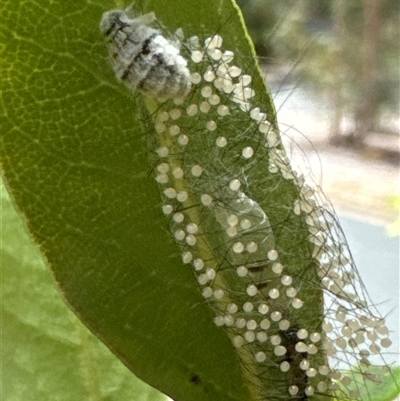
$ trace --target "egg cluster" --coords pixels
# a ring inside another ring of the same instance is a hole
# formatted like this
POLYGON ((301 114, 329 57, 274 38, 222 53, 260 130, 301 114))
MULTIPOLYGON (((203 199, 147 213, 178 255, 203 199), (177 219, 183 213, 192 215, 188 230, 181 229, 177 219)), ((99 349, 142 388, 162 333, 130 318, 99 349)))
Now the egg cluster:
POLYGON ((252 380, 273 383, 277 388, 284 387, 289 399, 306 399, 315 394, 340 395, 350 400, 360 400, 359 384, 349 370, 353 367, 366 378, 379 382, 379 378, 369 369, 371 355, 382 355, 381 349, 389 347, 388 329, 384 320, 371 310, 336 217, 319 189, 306 184, 304 177, 293 171, 274 125, 269 122, 267 114, 258 105, 255 92, 251 85, 253 77, 234 64, 235 55, 233 51, 223 49, 223 37, 215 35, 202 40, 197 37, 190 37, 185 46, 191 74, 192 90, 186 98, 160 104, 153 116, 158 144, 153 148, 157 156, 156 179, 163 196, 163 213, 169 218, 172 235, 181 247, 183 264, 191 265, 203 297, 215 311, 214 323, 225 330, 252 380), (254 185, 251 180, 266 164, 265 184, 287 182, 297 193, 290 210, 285 212, 302 223, 310 251, 307 276, 284 261, 279 234, 281 224, 272 223, 271 212, 261 205, 264 199, 255 198, 259 181, 254 185), (317 318, 308 326, 301 314, 317 318))
MULTIPOLYGON (((334 212, 319 190, 304 184, 301 189, 299 200, 295 201, 294 208, 295 214, 304 215, 309 232, 309 240, 313 245, 313 257, 318 263, 318 274, 321 280, 321 287, 324 291, 325 305, 325 319, 322 325, 325 338, 324 345, 325 351, 329 357, 330 365, 345 369, 355 365, 368 377, 379 383, 381 379, 376 375, 368 371, 368 367, 374 363, 383 363, 384 359, 374 358, 374 356, 380 357, 383 349, 390 347, 389 331, 384 318, 372 310, 372 306, 367 303, 368 298, 351 256, 341 228, 334 212), (369 361, 371 356, 375 362, 369 361)), ((334 373, 336 380, 340 379, 343 384, 350 383, 352 378, 338 372, 334 373)), ((353 390, 352 395, 356 394, 358 390, 353 390)))

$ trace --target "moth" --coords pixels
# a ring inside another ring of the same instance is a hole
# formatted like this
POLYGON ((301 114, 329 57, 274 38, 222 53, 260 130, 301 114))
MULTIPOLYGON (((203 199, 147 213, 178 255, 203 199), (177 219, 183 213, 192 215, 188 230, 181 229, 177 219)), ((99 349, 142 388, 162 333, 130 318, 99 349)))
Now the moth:
POLYGON ((108 39, 108 46, 111 63, 116 75, 117 79, 123 81, 127 87, 133 91, 138 91, 148 97, 159 99, 174 99, 183 98, 187 96, 191 88, 190 74, 186 60, 180 55, 180 41, 168 39, 157 29, 150 26, 156 19, 154 12, 139 16, 133 17, 129 7, 125 10, 114 9, 104 13, 100 23, 100 30, 108 39))

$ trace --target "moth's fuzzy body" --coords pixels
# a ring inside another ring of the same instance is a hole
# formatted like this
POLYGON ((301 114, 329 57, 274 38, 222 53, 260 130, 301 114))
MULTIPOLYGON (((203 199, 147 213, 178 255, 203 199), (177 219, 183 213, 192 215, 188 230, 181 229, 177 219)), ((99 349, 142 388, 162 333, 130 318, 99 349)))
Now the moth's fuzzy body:
POLYGON ((109 52, 112 66, 118 79, 123 81, 132 92, 137 90, 149 97, 167 99, 184 98, 189 92, 191 87, 190 76, 186 61, 180 54, 178 42, 165 38, 160 31, 149 26, 156 19, 154 13, 145 14, 136 18, 131 18, 126 10, 115 9, 104 13, 100 25, 100 30, 109 38, 109 52))

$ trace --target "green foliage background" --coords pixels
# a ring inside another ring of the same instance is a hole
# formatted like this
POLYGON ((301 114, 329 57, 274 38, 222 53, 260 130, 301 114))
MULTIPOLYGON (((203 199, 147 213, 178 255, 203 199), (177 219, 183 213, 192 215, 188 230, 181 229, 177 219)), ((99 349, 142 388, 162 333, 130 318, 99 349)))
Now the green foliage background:
POLYGON ((2 302, 2 320, 4 324, 2 330, 2 399, 9 401, 65 400, 116 401, 128 400, 143 401, 166 401, 166 397, 138 379, 97 339, 89 331, 66 306, 60 294, 56 289, 54 280, 37 248, 28 236, 21 219, 13 207, 4 185, 1 182, 1 228, 2 302))

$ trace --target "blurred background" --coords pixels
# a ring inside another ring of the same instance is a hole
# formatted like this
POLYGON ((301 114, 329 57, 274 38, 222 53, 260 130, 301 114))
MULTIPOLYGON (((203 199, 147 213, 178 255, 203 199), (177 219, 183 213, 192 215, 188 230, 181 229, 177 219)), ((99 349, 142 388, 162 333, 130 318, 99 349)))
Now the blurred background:
POLYGON ((324 133, 325 138, 330 144, 343 146, 376 154, 389 161, 399 162, 399 50, 400 46, 399 33, 399 19, 400 3, 396 0, 320 0, 316 2, 307 0, 238 0, 241 6, 258 54, 263 59, 268 78, 268 82, 280 86, 285 90, 294 85, 302 88, 303 94, 323 101, 324 105, 329 106, 329 125, 324 133))
POLYGON ((387 357, 387 361, 399 363, 399 303, 399 273, 400 269, 399 222, 400 200, 399 161, 400 156, 399 111, 400 2, 396 0, 238 0, 264 70, 267 84, 274 96, 284 142, 294 164, 308 177, 321 186, 337 211, 356 263, 373 302, 387 319, 393 345, 387 357))

